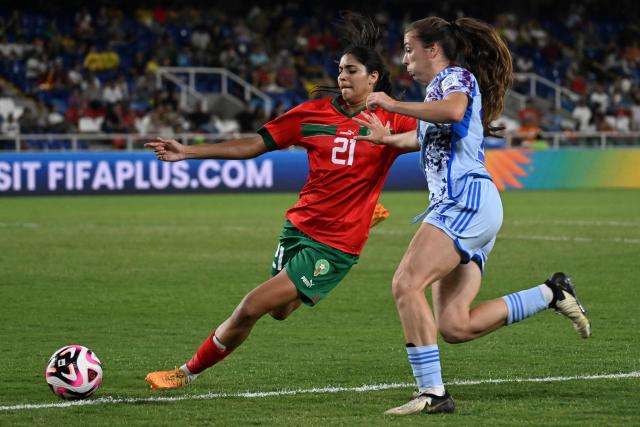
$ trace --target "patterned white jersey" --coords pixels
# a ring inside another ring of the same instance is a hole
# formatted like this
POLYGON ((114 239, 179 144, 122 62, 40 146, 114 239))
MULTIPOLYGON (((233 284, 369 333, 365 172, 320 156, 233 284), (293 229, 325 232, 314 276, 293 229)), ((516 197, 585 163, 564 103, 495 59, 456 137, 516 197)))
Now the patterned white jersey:
POLYGON ((427 179, 429 190, 430 210, 446 200, 457 201, 464 194, 469 176, 491 179, 484 165, 484 151, 481 103, 481 96, 475 76, 469 71, 460 67, 448 67, 437 75, 427 88, 425 102, 441 100, 452 92, 461 92, 467 95, 469 102, 463 120, 457 123, 445 124, 430 123, 422 120, 418 120, 418 139, 420 143, 421 165, 427 179))

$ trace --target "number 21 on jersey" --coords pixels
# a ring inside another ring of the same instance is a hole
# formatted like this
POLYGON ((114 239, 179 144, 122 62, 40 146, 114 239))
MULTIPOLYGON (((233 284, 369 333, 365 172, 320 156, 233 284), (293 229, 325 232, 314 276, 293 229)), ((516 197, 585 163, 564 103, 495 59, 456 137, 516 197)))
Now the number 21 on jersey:
POLYGON ((339 144, 334 147, 332 151, 332 163, 340 165, 345 165, 351 166, 353 163, 355 147, 356 140, 343 137, 337 137, 334 141, 335 144, 339 144), (343 154, 348 151, 348 155, 343 154))

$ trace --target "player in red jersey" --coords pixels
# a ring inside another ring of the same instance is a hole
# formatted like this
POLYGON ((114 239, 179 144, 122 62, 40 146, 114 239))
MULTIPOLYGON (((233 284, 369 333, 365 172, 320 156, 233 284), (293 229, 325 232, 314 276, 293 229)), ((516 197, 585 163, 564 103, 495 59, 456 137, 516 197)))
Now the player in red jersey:
MULTIPOLYGON (((222 360, 245 341, 258 319, 267 314, 279 320, 284 320, 303 303, 312 307, 335 287, 356 262, 368 235, 375 206, 392 163, 405 150, 354 139, 368 130, 351 119, 364 111, 367 96, 374 91, 391 92, 389 77, 380 55, 373 49, 379 37, 379 31, 372 22, 354 14, 347 14, 344 22, 349 46, 340 58, 338 82, 340 96, 305 102, 264 125, 255 136, 206 146, 185 146, 174 140, 158 138, 145 145, 154 149, 158 159, 164 161, 178 161, 186 159, 249 159, 271 150, 282 149, 295 145, 308 150, 309 175, 295 206, 287 211, 285 224, 272 265, 272 277, 248 293, 230 316, 211 333, 187 363, 173 370, 148 373, 146 379, 153 389, 170 389, 182 387, 195 379, 198 374, 222 360)), ((385 125, 389 133, 401 133, 415 130, 416 120, 379 109, 370 119, 385 125)))

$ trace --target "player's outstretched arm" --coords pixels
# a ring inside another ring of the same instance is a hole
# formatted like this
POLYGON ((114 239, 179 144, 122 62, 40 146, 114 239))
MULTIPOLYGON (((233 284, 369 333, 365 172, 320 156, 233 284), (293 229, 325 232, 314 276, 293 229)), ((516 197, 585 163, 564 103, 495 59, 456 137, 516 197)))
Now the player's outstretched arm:
POLYGON ((369 111, 379 107, 387 111, 412 117, 433 123, 456 123, 463 120, 469 101, 468 96, 461 92, 453 92, 449 94, 443 99, 438 101, 424 102, 405 102, 396 100, 390 97, 385 92, 374 92, 367 96, 366 105, 369 111))
POLYGON ((145 146, 153 149, 158 160, 173 162, 188 159, 247 159, 256 157, 266 152, 267 147, 262 139, 259 135, 249 137, 231 140, 215 144, 201 145, 194 146, 184 145, 175 140, 169 139, 157 138, 145 144, 145 146))

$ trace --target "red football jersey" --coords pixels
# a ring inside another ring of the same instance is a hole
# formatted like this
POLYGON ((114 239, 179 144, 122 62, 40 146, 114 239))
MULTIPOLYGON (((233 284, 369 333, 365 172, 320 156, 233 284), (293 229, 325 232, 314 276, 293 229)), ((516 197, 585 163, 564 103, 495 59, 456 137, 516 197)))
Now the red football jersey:
MULTIPOLYGON (((361 113, 349 114, 342 108, 340 97, 305 102, 264 125, 258 132, 270 150, 281 149, 294 145, 305 148, 308 154, 309 172, 307 181, 300 193, 297 204, 286 212, 286 216, 299 230, 316 240, 347 253, 359 254, 368 237, 372 215, 388 172, 396 157, 406 151, 383 145, 377 145, 367 141, 356 141, 353 137, 368 131, 351 119, 361 113)), ((390 122, 393 134, 416 130, 416 119, 378 109, 375 113, 383 124, 390 122)))

